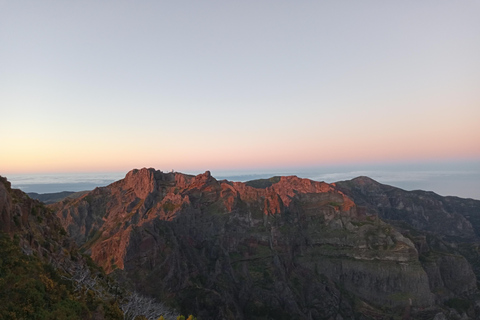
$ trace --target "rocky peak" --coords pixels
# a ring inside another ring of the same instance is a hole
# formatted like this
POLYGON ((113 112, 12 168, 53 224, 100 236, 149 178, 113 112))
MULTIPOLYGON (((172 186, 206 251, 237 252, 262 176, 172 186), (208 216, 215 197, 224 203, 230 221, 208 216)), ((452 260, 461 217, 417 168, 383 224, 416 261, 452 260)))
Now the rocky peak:
POLYGON ((144 199, 151 193, 159 190, 163 187, 169 187, 186 188, 199 187, 217 181, 216 179, 212 177, 210 171, 206 171, 205 173, 195 176, 187 175, 182 173, 174 172, 165 173, 159 170, 155 170, 154 168, 144 168, 140 169, 134 169, 126 174, 125 178, 113 184, 120 187, 124 190, 130 190, 134 191, 138 198, 144 199))
POLYGON ((209 184, 214 183, 218 183, 218 181, 213 177, 211 175, 210 171, 205 171, 205 173, 195 176, 193 180, 192 179, 191 184, 197 187, 201 187, 200 186, 209 184))
POLYGON ((0 183, 2 183, 7 190, 11 190, 11 183, 4 177, 0 176, 0 183))
POLYGON ((139 170, 135 169, 128 172, 123 180, 124 187, 127 189, 133 189, 140 198, 145 198, 148 194, 152 192, 156 189, 157 185, 155 177, 156 170, 152 168, 146 169, 148 168, 143 168, 139 170))
POLYGON ((11 184, 4 178, 0 176, 0 231, 3 231, 9 233, 12 227, 11 224, 11 210, 12 204, 9 198, 9 193, 8 193, 11 189, 11 184))
POLYGON ((361 185, 380 185, 380 183, 369 177, 365 176, 359 176, 357 177, 352 179, 351 182, 361 185))
POLYGON ((308 179, 300 178, 296 176, 282 176, 278 182, 273 184, 267 188, 267 193, 272 192, 279 195, 283 203, 287 206, 289 205, 294 197, 300 194, 316 194, 325 196, 329 194, 329 201, 341 204, 342 208, 342 211, 348 211, 355 207, 354 202, 340 191, 336 189, 334 185, 331 185, 324 182, 319 182, 308 179))
POLYGON ((359 190, 364 193, 373 194, 375 194, 382 191, 386 189, 390 189, 391 187, 387 185, 384 185, 380 183, 375 180, 365 176, 360 176, 351 180, 338 182, 334 185, 342 185, 347 184, 358 190, 359 190))

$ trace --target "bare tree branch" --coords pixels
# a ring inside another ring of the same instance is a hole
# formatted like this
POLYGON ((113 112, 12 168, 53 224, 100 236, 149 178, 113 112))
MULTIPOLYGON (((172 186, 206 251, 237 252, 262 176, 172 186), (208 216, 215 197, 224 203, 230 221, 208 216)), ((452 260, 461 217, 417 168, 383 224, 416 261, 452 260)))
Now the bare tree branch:
POLYGON ((121 305, 121 310, 123 311, 125 320, 132 320, 139 316, 143 316, 150 320, 157 320, 161 315, 167 320, 175 320, 176 316, 174 312, 161 303, 156 301, 152 298, 147 297, 143 296, 136 292, 135 292, 130 295, 125 303, 121 305))

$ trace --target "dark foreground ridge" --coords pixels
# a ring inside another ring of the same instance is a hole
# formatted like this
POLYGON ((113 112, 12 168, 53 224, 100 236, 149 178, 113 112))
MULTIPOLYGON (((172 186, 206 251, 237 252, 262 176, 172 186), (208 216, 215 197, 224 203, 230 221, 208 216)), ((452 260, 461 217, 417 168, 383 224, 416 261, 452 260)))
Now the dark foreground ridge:
POLYGON ((477 282, 480 268, 479 241, 480 201, 440 196, 433 193, 420 191, 410 192, 381 184, 364 177, 333 184, 302 179, 294 176, 265 179, 244 183, 216 180, 209 172, 196 176, 145 169, 130 171, 125 178, 106 187, 98 188, 76 199, 66 199, 50 206, 72 239, 98 264, 128 287, 201 319, 396 319, 403 317, 413 319, 474 319, 480 316, 477 282))
POLYGON ((120 309, 120 289, 116 298, 111 289, 118 286, 87 256, 80 254, 74 242, 70 240, 59 220, 51 209, 46 208, 44 204, 30 198, 20 190, 12 189, 10 183, 0 175, 0 319, 123 319, 123 313, 120 309))

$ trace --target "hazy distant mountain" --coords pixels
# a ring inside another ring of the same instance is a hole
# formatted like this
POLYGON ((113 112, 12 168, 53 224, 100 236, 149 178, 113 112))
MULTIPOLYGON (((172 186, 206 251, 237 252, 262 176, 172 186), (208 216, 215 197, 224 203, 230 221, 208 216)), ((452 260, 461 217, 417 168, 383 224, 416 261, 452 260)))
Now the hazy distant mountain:
POLYGON ((32 192, 26 194, 33 199, 39 200, 40 201, 46 204, 50 204, 61 201, 67 198, 74 199, 75 199, 89 192, 89 191, 72 192, 68 191, 62 191, 64 192, 50 193, 45 193, 41 194, 32 192))
POLYGON ((432 232, 445 239, 455 241, 478 241, 480 236, 480 200, 466 199, 455 197, 444 197, 429 191, 407 191, 377 182, 367 177, 359 177, 348 181, 336 182, 336 187, 351 197, 360 208, 365 210, 367 215, 377 215, 381 218, 392 222, 401 221, 419 230, 432 232))
POLYGON ((478 251, 478 223, 480 216, 480 201, 439 196, 428 192, 409 192, 380 184, 368 178, 359 178, 334 185, 295 177, 277 177, 244 183, 217 180, 208 173, 196 176, 142 169, 129 172, 125 178, 106 187, 98 188, 76 199, 70 199, 51 205, 72 238, 101 266, 135 289, 180 308, 182 312, 195 314, 201 319, 356 319, 409 317, 413 319, 454 318, 480 317, 476 296, 479 259, 478 251))

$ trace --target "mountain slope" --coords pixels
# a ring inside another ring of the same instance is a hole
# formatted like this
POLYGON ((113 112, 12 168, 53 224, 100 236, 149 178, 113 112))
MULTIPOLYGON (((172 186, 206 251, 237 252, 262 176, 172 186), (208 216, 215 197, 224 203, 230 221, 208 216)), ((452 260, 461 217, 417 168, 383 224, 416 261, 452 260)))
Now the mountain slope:
POLYGON ((436 293, 437 299, 444 301, 476 291, 480 277, 480 254, 478 249, 480 244, 480 201, 455 197, 442 197, 432 192, 422 191, 407 191, 390 186, 381 184, 367 177, 360 177, 347 181, 336 182, 336 186, 355 201, 361 211, 369 215, 378 216, 393 225, 404 234, 409 236, 416 245, 419 252, 423 267, 429 276, 431 290, 436 293))
POLYGON ((407 191, 390 186, 381 184, 367 177, 359 177, 348 181, 342 181, 335 184, 337 188, 352 197, 357 205, 371 215, 377 215, 382 219, 393 221, 404 221, 418 230, 433 232, 447 239, 458 241, 478 241, 480 236, 480 200, 464 199, 456 197, 443 197, 429 191, 407 191))
MULTIPOLYGON (((419 318, 440 312, 443 301, 461 296, 470 296, 476 292, 475 277, 468 262, 460 255, 429 256, 418 246, 416 237, 405 237, 395 228, 372 215, 367 215, 365 209, 358 210, 352 199, 334 185, 293 177, 278 177, 263 181, 243 183, 216 180, 209 173, 193 176, 176 173, 163 173, 150 168, 130 171, 125 178, 106 187, 96 189, 78 199, 63 201, 52 206, 68 232, 96 262, 138 290, 172 304, 185 313, 194 313, 202 319, 266 319, 281 318, 316 319, 341 317, 345 319, 354 319, 368 316, 381 317, 400 315, 407 312, 419 318), (462 277, 450 274, 453 267, 463 267, 462 277), (423 260, 426 256, 435 261, 429 264, 423 260), (436 284, 439 278, 443 281, 442 286, 436 284)), ((464 237, 473 240, 473 231, 464 237)))
POLYGON ((69 240, 57 217, 39 201, 33 200, 19 190, 12 189, 10 183, 4 178, 0 176, 0 319, 122 319, 122 313, 113 298, 108 292, 108 279, 93 278, 103 275, 89 260, 78 253, 75 244, 69 240))

